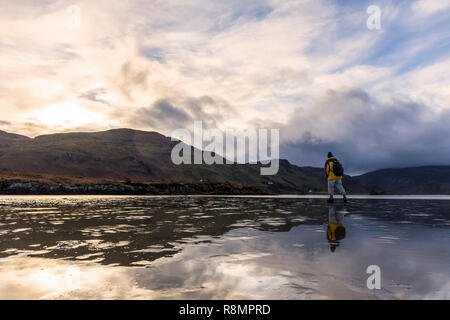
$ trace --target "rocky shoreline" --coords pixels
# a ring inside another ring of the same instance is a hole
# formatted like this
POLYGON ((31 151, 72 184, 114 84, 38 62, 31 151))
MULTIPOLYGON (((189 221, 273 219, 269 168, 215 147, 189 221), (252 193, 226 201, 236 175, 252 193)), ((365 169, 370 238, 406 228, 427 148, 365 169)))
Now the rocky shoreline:
POLYGON ((8 181, 0 181, 0 194, 7 195, 167 195, 200 194, 225 194, 229 195, 260 194, 267 194, 267 192, 251 186, 237 186, 226 183, 213 183, 209 182, 195 183, 130 183, 106 184, 102 183, 98 184, 82 184, 76 185, 52 184, 33 181, 26 182, 8 181))

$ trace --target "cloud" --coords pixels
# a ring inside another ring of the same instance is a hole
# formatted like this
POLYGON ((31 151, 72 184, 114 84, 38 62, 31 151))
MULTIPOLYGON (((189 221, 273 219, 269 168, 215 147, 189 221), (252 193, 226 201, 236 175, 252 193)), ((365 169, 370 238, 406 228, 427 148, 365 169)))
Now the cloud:
POLYGON ((91 88, 86 91, 81 93, 77 96, 81 99, 85 99, 89 101, 102 104, 109 105, 109 102, 100 97, 106 93, 106 89, 104 88, 91 88))
POLYGON ((153 129, 168 135, 174 130, 180 128, 185 128, 192 131, 194 121, 202 121, 204 128, 219 128, 224 120, 225 115, 233 112, 233 108, 225 101, 205 95, 200 97, 189 97, 173 101, 169 98, 161 99, 157 101, 149 107, 141 108, 137 110, 129 122, 135 126, 151 127, 153 129))
POLYGON ((121 91, 127 98, 131 99, 131 91, 137 87, 143 90, 147 90, 147 85, 146 80, 149 75, 148 70, 139 68, 136 64, 131 61, 127 61, 121 66, 120 71, 120 80, 119 84, 121 91))
MULTIPOLYGON (((426 126, 425 121, 442 125, 438 113, 444 117, 448 108, 450 77, 444 70, 449 70, 447 33, 449 10, 438 1, 432 1, 426 8, 423 1, 399 2, 382 1, 378 3, 382 11, 382 29, 374 31, 366 28, 366 9, 371 1, 353 3, 307 0, 280 1, 276 0, 223 1, 195 0, 190 2, 126 0, 118 1, 112 6, 109 0, 80 0, 76 3, 81 9, 81 28, 76 30, 67 29, 68 7, 74 3, 64 0, 46 1, 38 6, 32 2, 1 1, 2 7, 0 14, 0 69, 7 80, 0 85, 0 102, 3 121, 11 123, 6 128, 12 132, 33 135, 79 128, 97 130, 119 127, 134 127, 144 130, 157 130, 168 136, 173 129, 181 127, 192 128, 193 120, 202 120, 205 127, 243 130, 257 126, 262 128, 283 127, 286 153, 300 164, 322 164, 321 152, 339 142, 327 140, 324 131, 330 127, 343 142, 360 130, 357 123, 368 125, 356 149, 364 149, 363 145, 377 145, 379 155, 364 162, 374 166, 398 164, 395 157, 379 143, 385 132, 408 136, 415 133, 391 131, 393 126, 409 128, 426 126), (417 112, 420 116, 394 123, 380 121, 373 125, 363 118, 368 115, 391 116, 394 108, 399 114, 402 107, 407 112, 417 112), (324 103, 339 104, 345 109, 346 117, 336 116, 335 122, 326 122, 316 111, 333 112, 323 107, 324 103), (306 152, 300 157, 287 145, 295 146, 300 143, 306 152), (304 130, 293 125, 299 120, 303 121, 304 130), (375 109, 365 110, 364 102, 375 109), (358 106, 349 109, 346 104, 358 106)), ((354 169, 363 167, 359 158, 354 169)), ((441 154, 437 144, 435 154, 441 154)), ((415 162, 426 160, 419 156, 415 162)))
POLYGON ((450 120, 450 110, 434 111, 425 105, 409 101, 393 100, 387 103, 381 102, 360 89, 343 89, 339 91, 330 90, 322 94, 315 103, 313 108, 307 109, 299 108, 289 124, 280 131, 283 143, 282 152, 291 159, 296 159, 296 162, 315 164, 323 162, 328 151, 332 152, 343 161, 349 171, 358 172, 375 168, 412 166, 450 163, 450 128, 448 124, 450 120))
POLYGON ((163 99, 156 101, 152 107, 144 108, 137 110, 135 119, 132 120, 139 125, 147 125, 153 128, 158 129, 165 129, 170 128, 175 129, 184 127, 188 122, 192 121, 191 116, 184 111, 175 107, 166 100, 163 99))
POLYGON ((449 8, 450 8, 450 3, 446 1, 436 0, 418 0, 413 3, 412 8, 415 13, 422 16, 436 14, 434 13, 441 12, 449 8))

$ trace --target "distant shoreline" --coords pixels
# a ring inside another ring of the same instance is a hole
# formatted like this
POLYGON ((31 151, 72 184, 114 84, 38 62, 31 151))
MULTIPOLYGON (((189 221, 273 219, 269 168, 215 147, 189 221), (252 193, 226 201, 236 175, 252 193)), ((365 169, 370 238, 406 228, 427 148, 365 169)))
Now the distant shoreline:
POLYGON ((154 181, 132 181, 128 179, 112 179, 81 177, 59 176, 44 174, 36 174, 17 172, 0 172, 0 195, 181 195, 204 194, 225 194, 229 195, 256 194, 271 194, 264 190, 255 186, 241 185, 234 185, 229 183, 211 182, 207 181, 203 182, 176 182, 154 181))
MULTIPOLYGON (((282 198, 328 198, 327 190, 304 193, 299 190, 285 190, 274 185, 264 187, 249 185, 238 185, 225 182, 199 181, 182 182, 166 181, 132 181, 128 179, 115 179, 84 177, 58 176, 47 174, 38 174, 6 171, 0 171, 0 195, 72 195, 76 196, 91 195, 144 196, 219 196, 252 196, 282 198)), ((450 197, 448 194, 397 194, 381 192, 366 193, 354 192, 349 191, 350 198, 357 199, 392 199, 396 198, 423 199, 430 198, 434 199, 450 197)))
POLYGON ((0 195, 174 195, 215 194, 239 195, 246 194, 250 195, 255 194, 269 194, 253 186, 235 186, 225 183, 213 183, 209 182, 199 183, 125 183, 107 184, 103 183, 97 184, 76 184, 72 185, 56 184, 50 184, 33 181, 22 182, 12 181, 0 181, 0 195))
POLYGON ((277 185, 257 186, 253 185, 233 184, 228 182, 206 181, 157 181, 133 180, 126 178, 121 179, 107 178, 63 176, 49 174, 17 172, 11 171, 0 171, 0 195, 210 195, 214 194, 233 195, 267 195, 290 194, 306 194, 296 189, 288 190, 277 185))

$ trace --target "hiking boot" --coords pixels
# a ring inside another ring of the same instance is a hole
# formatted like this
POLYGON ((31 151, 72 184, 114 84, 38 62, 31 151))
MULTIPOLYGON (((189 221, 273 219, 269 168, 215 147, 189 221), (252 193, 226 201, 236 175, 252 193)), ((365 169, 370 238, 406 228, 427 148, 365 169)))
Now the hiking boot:
POLYGON ((326 201, 329 203, 333 203, 334 201, 333 197, 331 195, 330 198, 326 201))
POLYGON ((344 194, 343 199, 344 203, 347 203, 347 198, 344 194))

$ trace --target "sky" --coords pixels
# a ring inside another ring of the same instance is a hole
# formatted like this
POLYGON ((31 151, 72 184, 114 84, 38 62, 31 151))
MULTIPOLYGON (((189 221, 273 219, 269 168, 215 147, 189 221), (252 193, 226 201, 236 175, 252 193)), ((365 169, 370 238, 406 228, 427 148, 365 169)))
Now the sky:
POLYGON ((280 156, 297 165, 322 166, 328 151, 332 151, 343 163, 347 172, 357 173, 382 168, 450 163, 450 1, 436 0, 381 1, 281 0, 216 1, 212 0, 155 1, 133 0, 84 0, 74 1, 26 0, 18 1, 0 0, 0 130, 31 136, 67 131, 97 131, 124 127, 159 132, 168 136, 177 128, 192 129, 194 120, 202 120, 206 128, 245 130, 253 128, 280 129, 280 156), (373 15, 366 10, 372 5, 380 9, 380 28, 369 28, 367 22, 373 15))

